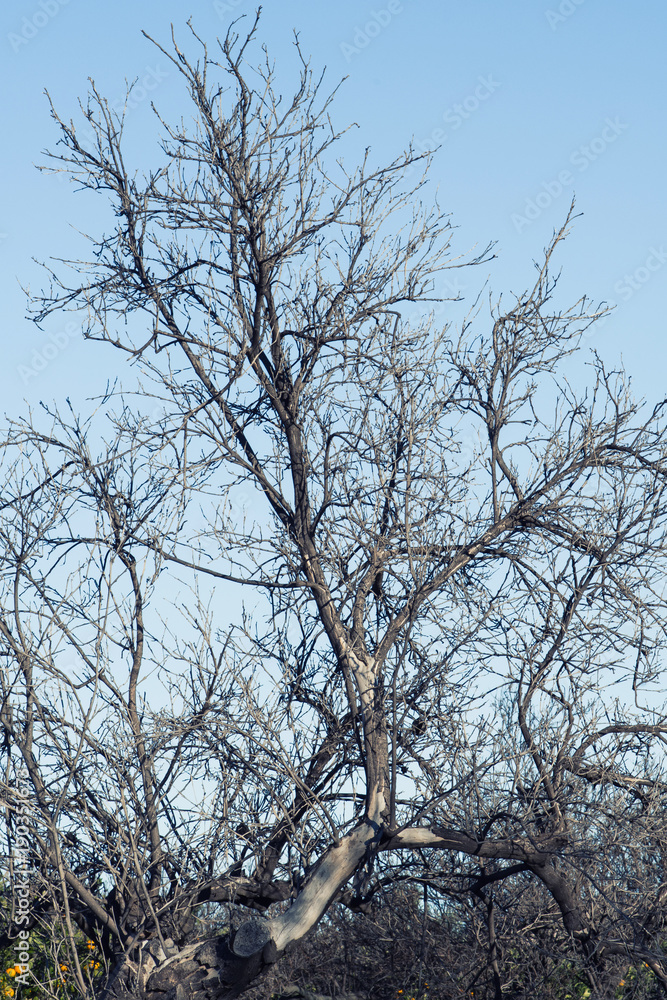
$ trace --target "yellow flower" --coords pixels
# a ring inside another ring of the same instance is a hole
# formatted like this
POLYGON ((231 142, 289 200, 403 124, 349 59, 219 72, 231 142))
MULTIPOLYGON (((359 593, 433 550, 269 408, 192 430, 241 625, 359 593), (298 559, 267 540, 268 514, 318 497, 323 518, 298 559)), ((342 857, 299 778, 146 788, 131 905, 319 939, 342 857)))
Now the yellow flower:
POLYGON ((87 947, 90 951, 91 950, 95 949, 96 946, 94 941, 88 939, 87 943, 87 947))
POLYGON ((6 974, 11 977, 13 977, 17 974, 14 968, 9 968, 6 970, 6 974))
POLYGON ((11 997, 13 997, 15 991, 10 987, 6 987, 4 991, 4 996, 11 997))

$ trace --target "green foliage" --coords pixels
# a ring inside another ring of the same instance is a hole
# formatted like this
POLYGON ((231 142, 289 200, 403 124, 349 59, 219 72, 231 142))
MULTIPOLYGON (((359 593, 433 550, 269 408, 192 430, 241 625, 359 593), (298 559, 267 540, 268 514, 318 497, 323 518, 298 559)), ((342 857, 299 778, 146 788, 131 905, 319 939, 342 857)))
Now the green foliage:
MULTIPOLYGON (((16 947, 10 946, 0 951, 0 1000, 34 1000, 80 998, 82 994, 74 970, 74 958, 63 942, 57 942, 44 930, 32 930, 28 939, 29 962, 23 965, 18 961, 16 947)), ((95 987, 101 980, 105 970, 103 960, 96 944, 77 931, 75 935, 76 958, 89 996, 94 996, 95 987)))

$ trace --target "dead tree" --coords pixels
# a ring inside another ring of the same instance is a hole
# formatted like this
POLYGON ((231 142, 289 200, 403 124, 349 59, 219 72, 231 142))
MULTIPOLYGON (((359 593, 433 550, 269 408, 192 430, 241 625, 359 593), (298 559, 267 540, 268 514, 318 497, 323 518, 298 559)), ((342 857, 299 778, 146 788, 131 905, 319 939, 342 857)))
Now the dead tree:
POLYGON ((507 983, 507 934, 538 938, 600 985, 616 959, 647 963, 664 985, 667 969, 660 945, 665 911, 665 712, 656 693, 664 644, 667 466, 663 403, 645 410, 631 400, 622 375, 586 353, 571 386, 566 376, 583 334, 600 313, 585 299, 560 309, 550 263, 567 230, 557 231, 525 294, 474 308, 458 332, 432 318, 441 271, 489 258, 453 258, 449 219, 424 206, 424 182, 405 188, 405 168, 423 162, 410 151, 386 167, 373 166, 369 152, 354 171, 335 158, 340 135, 305 60, 293 99, 278 98, 271 64, 249 69, 257 24, 244 39, 232 32, 213 53, 195 36, 199 59, 158 45, 190 90, 196 122, 162 123, 161 160, 143 180, 125 160, 122 122, 93 87, 83 114, 97 140, 81 144, 75 125, 54 114, 62 144, 51 163, 111 203, 118 223, 93 242, 90 258, 51 270, 51 285, 34 304, 37 323, 65 308, 84 312, 85 336, 124 353, 141 377, 134 389, 109 393, 88 421, 55 406, 47 421, 15 421, 5 434, 2 515, 2 724, 7 758, 3 788, 7 834, 22 821, 32 846, 30 926, 59 928, 81 996, 235 997, 315 927, 333 903, 363 911, 386 888, 408 882, 461 906, 483 905, 490 934, 488 982, 507 983), (101 984, 76 962, 77 932, 94 939, 106 965, 101 984))

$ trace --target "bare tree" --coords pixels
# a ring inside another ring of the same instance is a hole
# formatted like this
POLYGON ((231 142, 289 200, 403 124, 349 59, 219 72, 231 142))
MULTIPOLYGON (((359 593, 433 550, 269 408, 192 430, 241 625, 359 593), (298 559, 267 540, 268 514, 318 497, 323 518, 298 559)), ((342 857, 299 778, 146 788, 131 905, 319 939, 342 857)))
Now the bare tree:
POLYGON ((665 906, 664 753, 667 717, 657 695, 665 631, 665 404, 647 410, 632 402, 622 375, 588 354, 588 388, 580 393, 565 378, 582 335, 601 313, 584 298, 567 310, 555 306, 551 263, 570 222, 557 232, 524 295, 474 306, 459 331, 437 325, 431 312, 441 271, 489 259, 489 253, 453 258, 449 218, 424 206, 424 180, 406 189, 405 168, 423 161, 410 150, 388 166, 348 169, 334 157, 340 136, 306 60, 292 100, 277 97, 271 63, 251 69, 256 23, 244 39, 231 32, 213 55, 195 34, 200 59, 158 45, 189 87, 197 122, 172 125, 162 118, 162 161, 143 180, 124 162, 123 123, 93 87, 83 113, 96 142, 80 143, 76 127, 53 112, 62 145, 53 165, 111 202, 118 224, 93 244, 91 259, 51 271, 52 286, 34 303, 37 323, 63 308, 86 312, 86 336, 124 351, 142 377, 135 396, 109 391, 88 421, 55 406, 44 420, 13 421, 5 438, 2 513, 2 723, 7 761, 3 790, 8 841, 20 822, 31 842, 31 927, 59 926, 81 996, 236 997, 312 931, 333 906, 376 913, 387 893, 418 887, 424 916, 443 905, 482 935, 473 968, 439 994, 453 997, 473 982, 496 997, 520 986, 512 948, 518 939, 537 949, 551 970, 566 958, 602 996, 623 963, 643 963, 667 986, 661 941, 665 906), (77 958, 80 933, 96 942, 105 967, 93 976, 77 958), (215 583, 249 595, 236 618, 215 583))

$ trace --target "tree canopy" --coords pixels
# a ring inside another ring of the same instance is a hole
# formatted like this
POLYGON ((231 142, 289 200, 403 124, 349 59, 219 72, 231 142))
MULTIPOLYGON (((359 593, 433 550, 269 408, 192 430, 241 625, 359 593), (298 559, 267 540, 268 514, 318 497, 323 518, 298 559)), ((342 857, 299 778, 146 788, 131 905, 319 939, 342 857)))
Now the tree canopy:
MULTIPOLYGON (((56 404, 38 418, 13 419, 4 434, 1 567, 3 798, 8 853, 20 828, 31 902, 28 920, 7 906, 4 945, 23 928, 58 939, 77 995, 173 1000, 235 997, 294 957, 316 928, 330 940, 395 911, 408 915, 392 930, 420 948, 419 985, 440 935, 474 950, 472 963, 431 986, 429 995, 548 996, 547 984, 566 964, 596 991, 609 991, 627 967, 648 969, 665 988, 664 746, 667 718, 658 694, 664 644, 667 456, 664 402, 647 407, 632 401, 624 375, 586 351, 587 377, 569 383, 570 358, 603 310, 585 298, 562 308, 553 263, 574 215, 571 211, 522 294, 476 300, 460 326, 435 321, 439 275, 489 260, 491 251, 455 257, 451 219, 428 201, 424 156, 409 149, 388 166, 374 166, 371 152, 352 170, 337 155, 342 134, 332 122, 332 99, 298 50, 302 71, 292 97, 279 96, 272 62, 258 55, 255 25, 210 47, 192 31, 193 55, 154 42, 183 78, 195 117, 173 123, 156 108, 163 138, 151 171, 142 177, 126 160, 122 120, 93 86, 82 110, 89 141, 52 107, 61 142, 50 163, 111 204, 116 222, 106 233, 91 236, 89 258, 52 265, 49 286, 32 304, 36 323, 67 309, 85 316, 85 336, 123 353, 140 377, 133 392, 111 387, 89 416, 56 404), (98 949, 97 969, 81 960, 82 935, 98 949), (544 985, 520 979, 518 953, 544 985)), ((8 892, 22 877, 15 849, 5 866, 8 892)))

